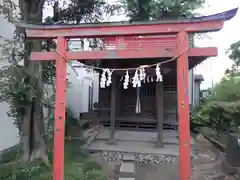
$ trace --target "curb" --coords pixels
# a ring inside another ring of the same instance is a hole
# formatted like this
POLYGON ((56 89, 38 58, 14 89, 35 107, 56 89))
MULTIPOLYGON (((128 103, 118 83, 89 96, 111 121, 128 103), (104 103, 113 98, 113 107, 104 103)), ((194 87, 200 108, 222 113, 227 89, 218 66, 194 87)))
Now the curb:
POLYGON ((222 152, 225 152, 225 150, 227 147, 225 145, 214 139, 209 137, 209 136, 202 134, 207 140, 208 140, 217 148, 222 152))
POLYGON ((239 179, 240 179, 240 168, 234 167, 228 164, 225 160, 226 155, 225 151, 227 147, 223 144, 214 139, 209 137, 209 136, 203 134, 198 130, 197 130, 199 134, 203 135, 204 137, 218 149, 222 152, 220 152, 221 166, 222 168, 225 173, 229 174, 233 174, 234 178, 239 179))
POLYGON ((100 128, 102 127, 96 127, 91 130, 96 132, 92 135, 92 136, 88 138, 86 143, 84 144, 82 148, 87 149, 88 149, 88 148, 96 138, 99 134, 100 132, 100 128))
POLYGON ((209 141, 218 149, 222 152, 225 152, 226 147, 227 149, 226 145, 223 144, 213 138, 210 137, 206 135, 201 132, 199 131, 201 130, 195 129, 194 130, 195 132, 200 134, 209 141))

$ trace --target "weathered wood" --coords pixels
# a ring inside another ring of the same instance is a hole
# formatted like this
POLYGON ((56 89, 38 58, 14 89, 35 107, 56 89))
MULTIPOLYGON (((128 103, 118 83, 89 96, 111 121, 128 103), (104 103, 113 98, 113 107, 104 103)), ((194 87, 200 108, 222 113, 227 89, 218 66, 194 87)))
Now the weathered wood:
POLYGON ((164 120, 164 124, 168 124, 169 125, 174 126, 178 124, 177 115, 177 93, 175 87, 176 87, 175 85, 176 81, 174 80, 173 79, 173 84, 172 86, 164 87, 163 95, 163 99, 164 105, 163 104, 164 120))
POLYGON ((146 122, 148 118, 151 119, 152 119, 156 118, 155 111, 155 83, 142 83, 142 85, 140 89, 140 95, 139 93, 140 99, 141 109, 141 113, 137 114, 136 113, 136 101, 137 97, 136 88, 130 87, 132 86, 131 83, 128 89, 121 89, 122 93, 122 98, 121 96, 122 103, 121 107, 122 111, 120 115, 121 116, 130 117, 134 117, 135 115, 135 120, 138 121, 138 119, 140 116, 145 118, 146 122))
MULTIPOLYGON (((66 85, 67 67, 67 63, 64 58, 65 57, 58 56, 56 59, 56 107, 55 111, 54 130, 54 143, 53 164, 53 180, 63 180, 64 178, 64 147, 65 127, 65 123, 66 101, 66 85)), ((60 36, 57 40, 57 48, 60 53, 64 56, 65 56, 66 46, 67 48, 67 42, 65 38, 60 36)))
POLYGON ((43 25, 30 24, 22 22, 16 21, 14 22, 16 26, 26 28, 28 38, 35 37, 42 37, 44 35, 48 37, 52 37, 63 36, 67 37, 71 35, 73 36, 80 35, 84 37, 89 36, 103 36, 110 35, 108 36, 121 35, 128 35, 149 34, 155 34, 164 31, 164 33, 170 33, 182 31, 191 32, 214 31, 218 31, 223 26, 223 22, 232 19, 236 14, 239 8, 235 8, 230 10, 212 15, 193 18, 180 19, 170 20, 155 21, 135 22, 124 21, 118 22, 92 23, 87 23, 75 25, 71 24, 51 25, 43 25), (71 34, 65 34, 66 30, 71 34))
POLYGON ((162 22, 156 21, 151 21, 147 23, 115 23, 102 23, 102 25, 98 24, 93 24, 76 26, 70 25, 49 25, 36 25, 20 23, 16 23, 17 26, 26 27, 26 34, 28 38, 32 38, 36 39, 37 38, 44 39, 55 38, 59 36, 64 36, 67 38, 88 38, 108 36, 112 36, 117 35, 115 36, 134 35, 142 35, 165 34, 174 34, 178 32, 183 31, 194 33, 218 31, 218 30, 222 29, 225 20, 202 21, 197 22, 197 20, 193 21, 189 21, 181 22, 181 19, 176 21, 161 21, 162 22))
MULTIPOLYGON (((179 144, 180 164, 180 180, 186 180, 191 179, 191 161, 190 132, 190 127, 189 108, 189 104, 188 83, 188 53, 184 53, 183 55, 178 58, 177 65, 177 84, 178 106, 178 111, 179 131, 180 135, 179 136, 179 144)), ((179 33, 178 34, 178 52, 181 52, 188 47, 188 34, 185 32, 181 32, 179 33)))
POLYGON ((110 130, 110 140, 109 138, 108 144, 113 144, 117 143, 115 141, 115 128, 116 112, 116 89, 117 87, 116 76, 114 73, 112 76, 111 93, 111 110, 110 115, 111 119, 110 130))
POLYGON ((122 78, 115 72, 117 84, 116 82, 117 85, 116 90, 116 103, 117 101, 116 106, 115 114, 116 118, 119 117, 119 116, 122 111, 121 107, 122 101, 122 93, 121 95, 122 84, 118 82, 120 82, 120 78, 122 78))
MULTIPOLYGON (((84 51, 66 52, 66 58, 69 60, 86 60, 113 59, 111 60, 120 59, 127 59, 148 58, 169 58, 178 55, 175 49, 167 49, 163 47, 156 48, 155 46, 149 46, 149 48, 132 50, 118 50, 88 51, 84 51)), ((213 47, 209 47, 205 48, 190 48, 188 53, 189 57, 213 57, 218 55, 217 48, 213 47)), ((32 52, 30 58, 32 60, 45 60, 49 61, 50 60, 54 60, 58 57, 58 53, 56 52, 32 52)))
POLYGON ((163 140, 163 83, 161 82, 157 82, 156 85, 156 103, 157 111, 156 109, 157 113, 157 140, 156 147, 159 147, 163 148, 164 147, 163 140))

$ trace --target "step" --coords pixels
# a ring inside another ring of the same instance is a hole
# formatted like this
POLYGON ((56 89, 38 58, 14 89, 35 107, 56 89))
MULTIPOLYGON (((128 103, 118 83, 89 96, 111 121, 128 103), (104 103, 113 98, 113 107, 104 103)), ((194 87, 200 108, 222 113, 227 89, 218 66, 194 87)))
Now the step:
POLYGON ((132 162, 122 162, 121 165, 120 169, 120 173, 129 173, 134 174, 135 172, 135 164, 132 162))
POLYGON ((133 155, 132 153, 126 154, 124 152, 123 157, 123 161, 134 161, 135 159, 134 153, 133 155))
POLYGON ((119 177, 118 180, 135 180, 135 178, 131 177, 119 177))

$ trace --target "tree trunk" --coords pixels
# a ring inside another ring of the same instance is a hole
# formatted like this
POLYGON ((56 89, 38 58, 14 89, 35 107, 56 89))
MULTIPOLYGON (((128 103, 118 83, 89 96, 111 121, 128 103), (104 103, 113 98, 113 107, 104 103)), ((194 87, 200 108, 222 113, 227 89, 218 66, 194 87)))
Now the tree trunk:
MULTIPOLYGON (((25 115, 23 119, 22 128, 22 135, 23 151, 24 155, 23 159, 32 161, 36 159, 41 159, 45 164, 49 166, 46 143, 44 137, 44 128, 42 128, 43 124, 43 114, 42 107, 43 109, 42 98, 43 93, 42 70, 41 62, 29 61, 29 56, 32 51, 41 51, 41 41, 25 41, 24 60, 24 67, 28 69, 32 75, 30 78, 31 83, 35 85, 36 89, 36 94, 35 98, 33 98, 31 103, 26 107, 25 115)), ((42 23, 42 11, 45 0, 19 0, 19 5, 22 16, 22 20, 28 23, 42 23)), ((18 28, 16 30, 17 35, 20 35, 20 33, 25 33, 24 29, 18 28)))
POLYGON ((32 129, 31 136, 35 138, 32 138, 32 149, 31 156, 30 160, 41 159, 43 160, 45 164, 48 164, 47 148, 46 143, 44 138, 45 136, 46 135, 41 132, 44 132, 43 112, 42 109, 43 107, 41 101, 41 95, 38 95, 34 101, 34 108, 32 109, 33 113, 33 116, 31 120, 32 122, 32 129))
POLYGON ((22 127, 21 138, 22 144, 23 156, 23 160, 26 161, 29 159, 30 153, 30 128, 31 130, 30 123, 32 107, 31 106, 27 106, 25 109, 25 115, 22 122, 22 127))

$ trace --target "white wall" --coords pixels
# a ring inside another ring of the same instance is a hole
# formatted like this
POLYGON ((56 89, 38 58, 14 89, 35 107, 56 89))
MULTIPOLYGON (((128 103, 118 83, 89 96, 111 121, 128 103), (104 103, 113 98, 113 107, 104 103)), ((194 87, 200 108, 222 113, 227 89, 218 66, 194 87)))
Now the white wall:
MULTIPOLYGON (((67 89, 67 105, 71 110, 73 113, 75 117, 79 118, 79 114, 83 112, 88 112, 89 110, 89 86, 91 82, 91 81, 86 78, 90 77, 88 72, 84 69, 80 67, 75 67, 76 70, 80 77, 77 76, 73 69, 69 66, 67 68, 68 75, 67 77, 70 83, 69 87, 67 89)), ((93 102, 98 102, 98 74, 96 74, 93 78, 93 102)))
POLYGON ((193 86, 194 82, 193 84, 194 78, 194 70, 192 69, 190 70, 189 71, 188 83, 189 89, 188 88, 189 98, 189 104, 192 105, 193 105, 193 101, 194 91, 194 84, 193 86))
POLYGON ((9 109, 8 104, 6 103, 0 103, 0 112, 1 116, 0 125, 0 151, 4 150, 5 149, 9 148, 18 144, 19 143, 19 139, 18 130, 14 124, 13 125, 13 120, 9 117, 8 117, 7 113, 9 109))
MULTIPOLYGON (((89 87, 91 83, 93 86, 93 103, 98 101, 98 93, 99 81, 99 77, 98 73, 95 73, 95 75, 90 77, 90 75, 86 70, 78 66, 82 64, 76 61, 73 64, 73 65, 79 76, 79 78, 76 74, 73 69, 69 66, 67 67, 68 77, 67 77, 70 83, 70 84, 67 90, 67 105, 71 110, 73 113, 75 117, 79 118, 79 114, 84 112, 88 112, 89 110, 89 87), (92 78, 92 81, 88 80, 92 78)), ((84 41, 84 45, 81 44, 80 39, 73 39, 68 43, 70 51, 76 51, 89 50, 89 43, 85 38, 84 41)))
MULTIPOLYGON (((0 103, 0 113, 1 117, 0 122, 0 151, 11 147, 18 144, 19 142, 19 132, 16 126, 13 124, 14 122, 12 118, 8 117, 7 112, 9 111, 9 107, 7 103, 0 103)), ((1 59, 0 60, 0 68, 8 64, 1 59)))
MULTIPOLYGON (((9 111, 9 107, 7 103, 0 103, 0 113, 1 117, 0 122, 0 151, 11 147, 18 144, 19 142, 19 138, 18 134, 19 134, 18 130, 14 124, 12 118, 8 117, 7 112, 9 111)), ((0 31, 0 43, 3 44, 4 42, 3 38, 7 39, 11 39, 13 35, 14 30, 14 26, 7 21, 4 17, 5 16, 0 15, 0 22, 1 26, 0 31)), ((4 55, 0 49, 0 68, 7 65, 9 64, 3 59, 4 55)), ((19 1, 15 0, 13 0, 17 2, 19 1)), ((0 1, 1 4, 3 2, 1 1, 0 1)))
POLYGON ((95 76, 95 78, 93 80, 93 105, 95 102, 99 102, 99 74, 98 72, 95 76))

